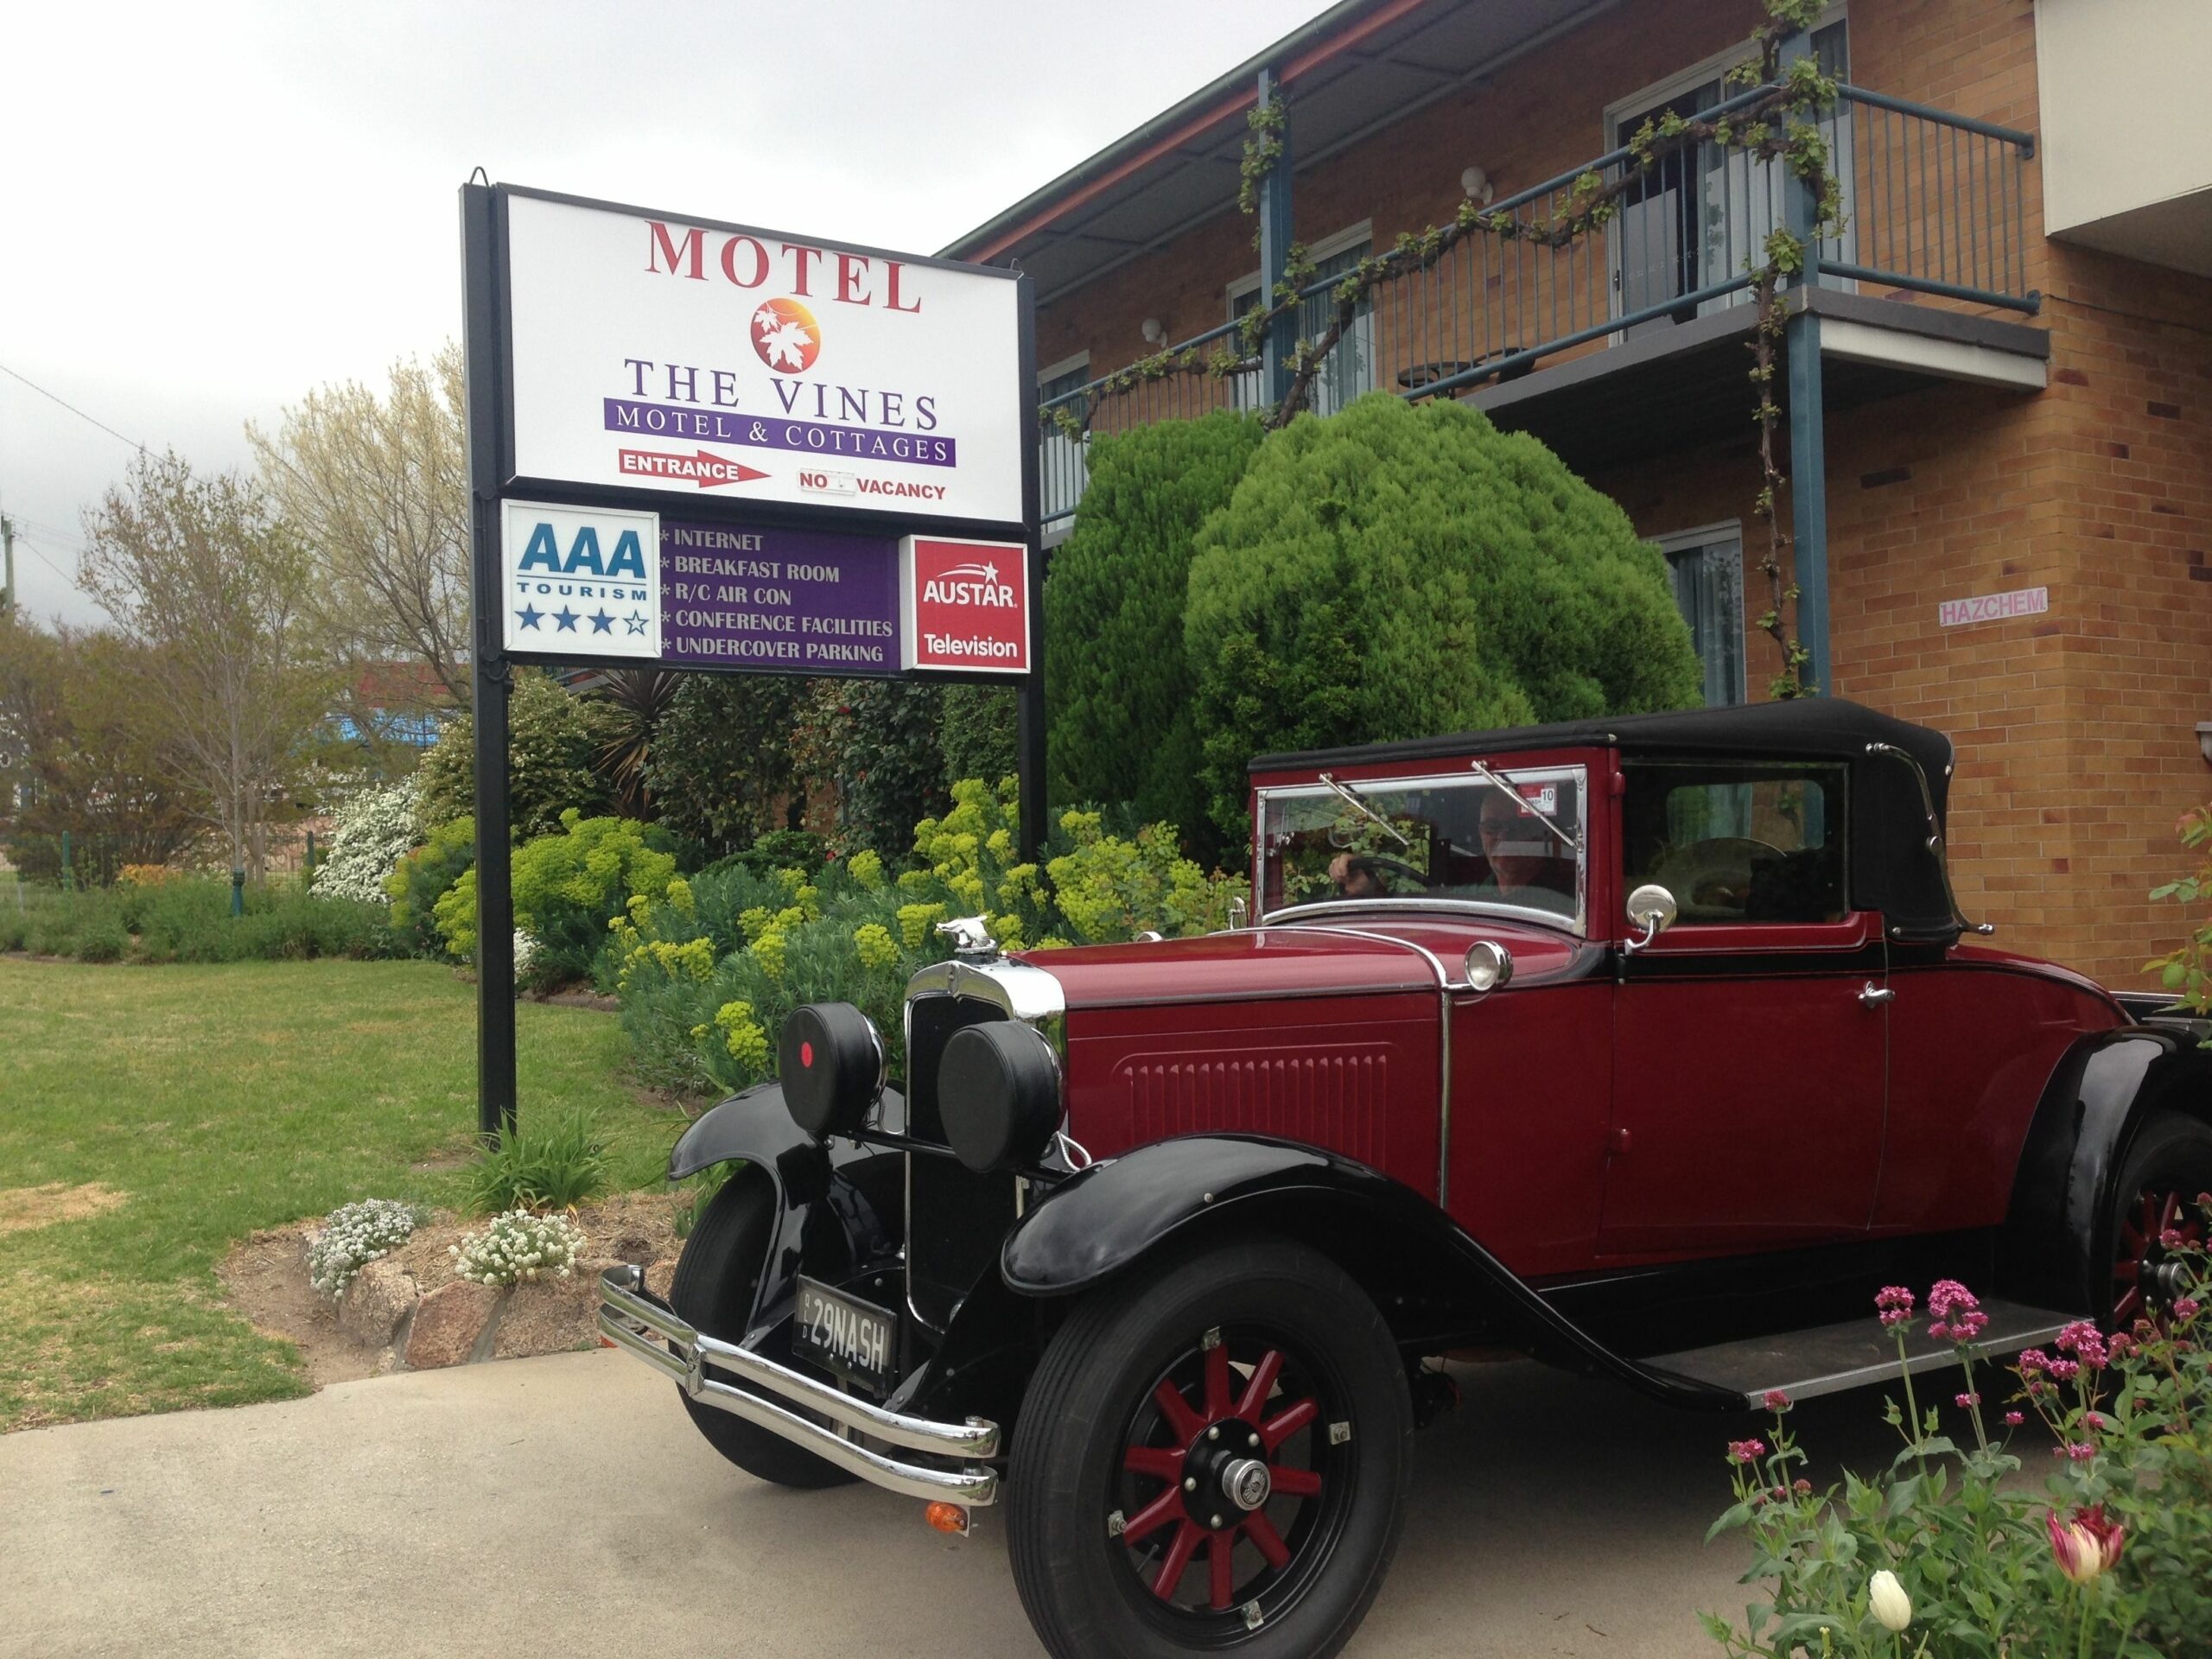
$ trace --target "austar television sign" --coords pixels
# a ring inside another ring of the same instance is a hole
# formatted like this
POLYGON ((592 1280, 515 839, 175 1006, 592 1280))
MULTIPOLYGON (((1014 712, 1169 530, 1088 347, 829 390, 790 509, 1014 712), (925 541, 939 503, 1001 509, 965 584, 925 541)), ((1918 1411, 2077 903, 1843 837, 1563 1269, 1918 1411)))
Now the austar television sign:
POLYGON ((632 209, 511 191, 504 193, 512 446, 509 478, 539 484, 715 493, 735 504, 844 505, 912 520, 1023 523, 1020 296, 1008 274, 632 209))

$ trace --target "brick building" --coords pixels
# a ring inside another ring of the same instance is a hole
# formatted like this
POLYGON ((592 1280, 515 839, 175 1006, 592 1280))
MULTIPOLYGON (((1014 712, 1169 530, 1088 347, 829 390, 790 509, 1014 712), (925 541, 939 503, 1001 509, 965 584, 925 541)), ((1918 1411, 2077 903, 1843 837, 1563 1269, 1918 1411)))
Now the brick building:
MULTIPOLYGON (((1847 216, 1791 302, 1790 419, 1805 628, 1834 691, 1949 732, 1961 750, 1949 831, 1955 882, 1967 914, 1999 924, 1998 944, 2058 957, 2121 985, 2177 931, 2177 914, 2145 896, 2182 868, 2174 819, 2211 792, 2212 545, 2212 149, 2199 112, 2212 67, 2212 11, 2196 0, 1847 0, 1789 49, 1816 54, 1845 89, 1826 121, 1847 216), (1944 601, 2025 595, 1966 613, 1944 601)), ((1755 0, 1348 0, 955 243, 948 256, 1021 264, 1037 284, 1042 390, 1076 408, 1088 383, 1173 342, 1217 346, 1262 287, 1253 223, 1235 204, 1247 118, 1268 79, 1287 101, 1287 170, 1262 205, 1259 245, 1270 261, 1294 233, 1327 275, 1478 198, 1497 212, 1541 218, 1585 168, 1618 177, 1618 148, 1648 113, 1715 110, 1762 15, 1755 0)), ((1426 275, 1380 287, 1317 378, 1320 412, 1370 389, 1463 398, 1548 442, 1665 549, 1717 702, 1762 696, 1779 656, 1746 621, 1764 609, 1747 369, 1746 254, 1802 210, 1787 180, 1710 146, 1641 181, 1607 232, 1562 254, 1471 238, 1426 275)), ((1283 379, 1271 354, 1223 378, 1183 377, 1099 406, 1097 429, 1265 399, 1283 379)), ((1055 432, 1042 439, 1048 545, 1069 522, 1084 482, 1082 445, 1055 432)), ((1308 302, 1309 335, 1328 312, 1325 289, 1308 302)))

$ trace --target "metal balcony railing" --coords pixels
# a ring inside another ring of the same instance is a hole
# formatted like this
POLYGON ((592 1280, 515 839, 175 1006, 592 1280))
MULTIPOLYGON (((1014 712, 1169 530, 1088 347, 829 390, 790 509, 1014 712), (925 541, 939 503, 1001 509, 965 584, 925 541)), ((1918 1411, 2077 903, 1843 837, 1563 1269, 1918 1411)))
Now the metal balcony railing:
MULTIPOLYGON (((1468 236, 1429 266, 1380 283, 1320 372, 1313 407, 1323 413, 1379 386, 1411 398, 1459 393, 1746 302, 1770 232, 1783 222, 1784 168, 1710 142, 1668 157, 1623 194, 1619 214, 1604 230, 1556 250, 1520 238, 1468 236)), ((1820 245, 1808 281, 1912 290, 1946 304, 2034 314, 2040 297, 2026 289, 2024 174, 2033 136, 1847 85, 1820 118, 1843 195, 1840 230, 1820 245)), ((1088 435, 1259 404, 1258 362, 1250 359, 1224 376, 1179 372, 1103 397, 1103 376, 1049 399, 1041 407, 1042 518, 1048 524, 1072 515, 1087 480, 1088 435), (1065 410, 1085 435, 1068 435, 1053 417, 1065 410)), ((1592 172, 1611 184, 1634 167, 1626 146, 1494 204, 1490 213, 1535 227, 1567 213, 1576 181, 1592 172)), ((1302 291, 1300 334, 1316 337, 1332 318, 1338 277, 1329 276, 1302 291)), ((1239 346, 1233 322, 1179 344, 1205 357, 1239 346)), ((1699 114, 1709 119, 1760 98, 1760 87, 1699 114)))

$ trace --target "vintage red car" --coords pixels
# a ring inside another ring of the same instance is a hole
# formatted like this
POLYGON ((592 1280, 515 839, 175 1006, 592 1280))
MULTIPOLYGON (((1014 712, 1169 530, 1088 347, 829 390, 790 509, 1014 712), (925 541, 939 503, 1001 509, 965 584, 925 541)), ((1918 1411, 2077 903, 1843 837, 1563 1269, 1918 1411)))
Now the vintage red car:
POLYGON ((670 1376, 709 1442, 757 1477, 799 1487, 860 1478, 937 1504, 934 1519, 957 1529, 1002 1498, 1016 1586, 1053 1655, 1328 1655, 1348 1639, 1380 1587, 1400 1529, 1416 1428, 1452 1392, 1433 1360, 1468 1346, 1515 1349, 1691 1407, 1741 1411, 1774 1387, 1801 1397, 1883 1375, 1867 1300, 1881 1283, 1944 1275, 1995 1288, 1987 1344, 2031 1344, 2082 1313, 2132 1320, 2180 1282, 2165 1243, 2212 1177, 2212 1056, 2185 1022, 2158 1020, 2069 970, 1975 944, 1944 872, 1947 739, 1841 701, 1571 723, 1262 760, 1252 766, 1256 923, 1198 938, 1002 955, 975 930, 908 988, 904 1090, 889 1086, 880 1034, 849 1004, 800 1008, 779 1033, 779 1081, 728 1100, 690 1128, 671 1158, 671 1178, 743 1160, 691 1233, 665 1306, 626 1269, 606 1279, 601 1330, 670 1376))

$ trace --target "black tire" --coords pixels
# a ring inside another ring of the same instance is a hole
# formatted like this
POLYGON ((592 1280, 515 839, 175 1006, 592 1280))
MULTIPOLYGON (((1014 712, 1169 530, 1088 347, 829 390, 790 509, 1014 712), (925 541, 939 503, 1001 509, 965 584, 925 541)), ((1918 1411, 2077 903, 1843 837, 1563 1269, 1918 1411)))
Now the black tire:
POLYGON ((1316 1250, 1263 1235, 1223 1243, 1186 1261, 1131 1276, 1081 1302, 1051 1342, 1024 1400, 1010 1456, 1007 1523, 1015 1584, 1036 1631, 1054 1659, 1146 1659, 1230 1650, 1251 1659, 1314 1659, 1336 1653, 1351 1636, 1378 1592, 1398 1540, 1411 1473, 1413 1419, 1405 1370, 1389 1332, 1372 1302, 1343 1271, 1316 1250), (1220 1495, 1242 1459, 1238 1441, 1257 1447, 1273 1487, 1248 1515, 1220 1495), (1199 1484, 1191 1498, 1174 1474, 1131 1468, 1138 1459, 1173 1461, 1199 1484), (1274 1355, 1277 1361, 1254 1409, 1255 1374, 1274 1355), (1183 1419, 1172 1417, 1160 1391, 1171 1387, 1182 1400, 1183 1419), (1225 1540, 1227 1589, 1212 1575, 1225 1540), (1174 1558, 1185 1529, 1202 1536, 1174 1558))
POLYGON ((2171 1112, 2151 1119, 2137 1133, 2113 1189, 2111 1214, 2106 1218, 2107 1261, 2112 1264, 2104 1301, 2108 1328, 2125 1330, 2162 1300, 2171 1254, 2159 1241, 2169 1227, 2196 1246, 2206 1243, 2205 1218, 2195 1204, 2198 1195, 2212 1190, 2212 1127, 2192 1116, 2171 1112))
MULTIPOLYGON (((684 1321, 703 1333, 734 1341, 742 1336, 752 1310, 768 1245, 776 1197, 772 1183, 758 1172, 741 1171, 722 1186, 696 1221, 680 1255, 671 1286, 670 1304, 684 1321)), ((761 1480, 791 1488, 817 1489, 849 1483, 855 1477, 759 1426, 696 1401, 679 1388, 679 1397, 699 1432, 726 1459, 761 1480)))

